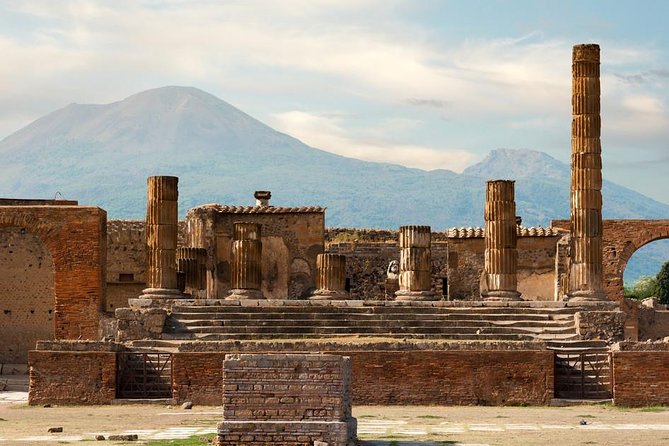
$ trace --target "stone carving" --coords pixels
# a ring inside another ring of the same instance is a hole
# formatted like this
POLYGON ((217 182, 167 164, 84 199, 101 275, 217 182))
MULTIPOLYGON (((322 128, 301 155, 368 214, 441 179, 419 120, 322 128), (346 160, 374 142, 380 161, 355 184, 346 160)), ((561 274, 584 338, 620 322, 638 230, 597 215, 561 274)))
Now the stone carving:
POLYGON ((261 225, 254 223, 240 222, 234 224, 233 234, 231 276, 231 286, 230 295, 225 299, 259 299, 263 298, 261 290, 262 271, 261 266, 262 256, 261 225))
POLYGON ((397 280, 399 276, 399 262, 396 260, 392 260, 389 264, 388 268, 387 269, 387 278, 389 279, 393 279, 397 280))
POLYGON ((142 298, 174 298, 183 297, 182 293, 178 290, 176 264, 176 256, 178 225, 178 178, 171 176, 152 176, 147 178, 147 199, 146 232, 147 254, 148 260, 146 277, 147 287, 142 293, 142 298))
POLYGON ((487 300, 520 300, 520 294, 517 290, 517 229, 515 212, 514 181, 506 180, 486 181, 486 198, 484 215, 485 225, 485 254, 484 273, 486 286, 481 295, 487 300))
POLYGON ((339 254, 317 254, 317 264, 316 289, 310 299, 319 300, 344 300, 348 298, 348 293, 346 290, 346 256, 339 254))
POLYGON ((571 300, 605 300, 607 295, 603 292, 602 233, 602 197, 601 193, 602 181, 601 143, 600 138, 601 123, 600 112, 600 50, 597 44, 574 45, 573 51, 572 142, 571 202, 571 258, 568 295, 571 300))
POLYGON ((399 236, 400 258, 399 290, 395 293, 397 300, 436 300, 431 284, 431 228, 427 226, 401 226, 399 236))

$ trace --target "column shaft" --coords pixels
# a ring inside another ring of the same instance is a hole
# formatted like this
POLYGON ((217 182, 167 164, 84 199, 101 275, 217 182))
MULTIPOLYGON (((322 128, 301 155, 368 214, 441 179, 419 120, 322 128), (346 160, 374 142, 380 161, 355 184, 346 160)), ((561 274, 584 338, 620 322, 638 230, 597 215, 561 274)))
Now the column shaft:
POLYGON ((487 300, 520 300, 520 294, 517 290, 517 232, 514 181, 504 180, 486 181, 486 199, 484 213, 485 226, 484 230, 485 240, 485 260, 484 267, 485 281, 487 289, 482 291, 482 296, 487 300))
POLYGON ((147 288, 143 292, 144 297, 156 298, 161 297, 175 298, 181 295, 177 282, 176 256, 178 225, 178 178, 170 176, 153 176, 147 178, 147 203, 146 226, 147 260, 147 288))
POLYGON ((431 228, 427 226, 401 226, 399 236, 400 260, 399 289, 396 293, 396 300, 435 300, 436 296, 432 290, 431 275, 431 228))
POLYGON ((346 290, 346 256, 338 254, 317 254, 317 264, 316 289, 310 299, 335 300, 342 300, 348 298, 348 293, 346 290))
POLYGON ((570 300, 606 300, 603 288, 602 239, 602 199, 601 146, 600 135, 601 129, 600 106, 600 52, 598 44, 574 45, 572 71, 573 76, 572 91, 572 150, 571 173, 571 254, 568 293, 570 300))
POLYGON ((231 294, 226 299, 254 298, 255 299, 262 298, 261 286, 262 282, 262 256, 261 225, 253 223, 242 222, 234 224, 231 263, 231 294))

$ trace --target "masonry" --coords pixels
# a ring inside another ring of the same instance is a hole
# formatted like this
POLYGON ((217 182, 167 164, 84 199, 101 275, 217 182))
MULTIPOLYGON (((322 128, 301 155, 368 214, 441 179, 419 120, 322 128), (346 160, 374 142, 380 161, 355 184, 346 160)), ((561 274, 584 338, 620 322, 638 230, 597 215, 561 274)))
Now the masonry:
MULTIPOLYGON (((23 238, 23 264, 28 260, 28 269, 48 269, 47 251, 53 265, 53 299, 51 308, 47 302, 46 291, 38 293, 36 305, 16 309, 16 313, 3 322, 5 329, 21 332, 26 322, 25 310, 34 310, 37 315, 31 314, 30 318, 41 316, 45 327, 52 326, 52 334, 40 333, 48 338, 53 337, 60 339, 97 339, 100 314, 104 299, 105 287, 106 212, 99 208, 60 204, 34 205, 28 200, 26 205, 17 205, 16 199, 13 206, 0 206, 0 228, 11 228, 5 234, 5 240, 23 238), (38 238, 40 242, 22 236, 29 233, 38 238), (39 261, 40 255, 44 262, 41 267, 29 261, 39 261), (52 308, 52 315, 44 316, 52 308)), ((40 273, 43 289, 48 288, 51 281, 40 273)), ((3 295, 0 299, 14 299, 11 295, 3 295)), ((12 314, 11 308, 4 308, 10 311, 1 317, 6 317, 12 314)), ((12 354, 15 358, 23 358, 25 350, 17 356, 12 354)), ((12 250, 6 245, 6 256, 12 250)))

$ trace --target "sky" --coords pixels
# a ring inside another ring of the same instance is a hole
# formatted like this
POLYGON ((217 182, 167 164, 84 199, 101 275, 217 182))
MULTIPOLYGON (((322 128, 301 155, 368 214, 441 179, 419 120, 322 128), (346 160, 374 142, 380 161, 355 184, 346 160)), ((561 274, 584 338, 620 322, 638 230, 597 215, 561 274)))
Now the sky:
POLYGON ((141 0, 88 1, 80 0, 2 0, 0 8, 0 140, 41 116, 72 103, 110 103, 144 90, 169 85, 193 86, 208 91, 274 128, 321 149, 359 159, 394 163, 427 170, 448 169, 459 172, 497 148, 541 150, 566 163, 570 160, 571 90, 571 47, 577 43, 601 44, 602 126, 604 177, 669 204, 669 51, 669 2, 663 0, 515 1, 489 0, 235 0, 231 1, 141 0))

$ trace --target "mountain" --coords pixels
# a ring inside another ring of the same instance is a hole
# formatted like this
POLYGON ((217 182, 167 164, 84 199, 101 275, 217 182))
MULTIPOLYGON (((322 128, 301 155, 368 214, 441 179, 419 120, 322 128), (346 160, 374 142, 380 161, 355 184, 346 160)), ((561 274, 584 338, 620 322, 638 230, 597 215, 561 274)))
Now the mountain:
MULTIPOLYGON (((394 165, 390 153, 387 163, 373 163, 340 156, 310 147, 290 136, 276 131, 215 96, 191 87, 165 87, 143 92, 114 103, 101 105, 72 104, 43 117, 1 141, 0 150, 4 167, 0 182, 0 195, 25 198, 52 197, 59 192, 66 198, 105 208, 111 218, 144 218, 147 175, 176 175, 180 177, 180 207, 182 216, 188 208, 204 203, 253 204, 253 190, 272 190, 272 204, 290 206, 315 205, 327 206, 327 226, 395 228, 403 224, 427 224, 436 229, 482 225, 485 180, 492 178, 516 179, 517 210, 525 225, 547 225, 552 219, 569 217, 569 166, 538 151, 495 149, 482 161, 459 174, 446 170, 427 171, 394 165)), ((669 206, 607 181, 604 188, 604 218, 665 218, 669 216, 669 206)))

